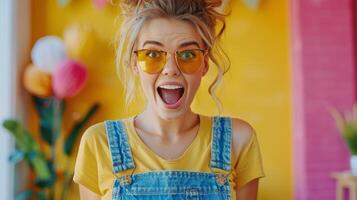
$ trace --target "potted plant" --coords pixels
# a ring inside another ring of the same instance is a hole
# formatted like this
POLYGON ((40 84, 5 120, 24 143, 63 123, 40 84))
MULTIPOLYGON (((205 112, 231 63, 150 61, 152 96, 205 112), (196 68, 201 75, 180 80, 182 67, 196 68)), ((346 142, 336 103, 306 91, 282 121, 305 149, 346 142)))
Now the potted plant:
POLYGON ((334 108, 330 108, 330 112, 334 119, 336 123, 337 128, 347 145, 351 155, 350 160, 351 173, 354 175, 357 175, 357 104, 355 104, 351 112, 347 112, 343 113, 339 112, 338 110, 334 108))

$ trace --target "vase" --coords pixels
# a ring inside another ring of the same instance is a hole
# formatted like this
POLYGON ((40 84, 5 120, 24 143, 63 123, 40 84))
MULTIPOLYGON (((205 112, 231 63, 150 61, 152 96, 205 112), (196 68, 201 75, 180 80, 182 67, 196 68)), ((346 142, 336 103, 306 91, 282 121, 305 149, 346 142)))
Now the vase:
POLYGON ((350 160, 350 164, 351 172, 353 175, 357 175, 357 155, 351 155, 350 160))

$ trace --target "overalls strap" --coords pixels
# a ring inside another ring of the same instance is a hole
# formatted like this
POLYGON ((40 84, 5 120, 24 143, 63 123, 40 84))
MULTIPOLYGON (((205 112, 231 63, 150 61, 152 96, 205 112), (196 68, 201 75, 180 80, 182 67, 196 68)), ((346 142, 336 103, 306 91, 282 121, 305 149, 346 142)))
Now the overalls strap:
POLYGON ((211 160, 210 165, 212 168, 216 168, 221 169, 226 171, 230 171, 231 169, 231 157, 232 135, 232 123, 231 118, 227 117, 214 117, 213 120, 212 136, 211 153, 211 160))
POLYGON ((120 120, 106 120, 105 123, 106 130, 108 141, 109 147, 111 154, 113 168, 113 172, 116 174, 122 171, 135 168, 135 166, 129 143, 128 144, 128 139, 124 123, 120 120))

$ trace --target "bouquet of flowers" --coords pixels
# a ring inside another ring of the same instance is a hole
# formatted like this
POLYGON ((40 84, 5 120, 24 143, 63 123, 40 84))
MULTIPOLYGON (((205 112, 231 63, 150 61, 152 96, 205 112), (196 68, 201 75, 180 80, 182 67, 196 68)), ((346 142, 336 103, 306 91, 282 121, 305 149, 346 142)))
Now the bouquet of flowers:
MULTIPOLYGON (((23 78, 23 84, 25 88, 30 94, 39 117, 39 125, 41 141, 35 140, 33 136, 21 123, 14 119, 4 120, 3 125, 15 139, 17 147, 16 151, 9 158, 11 162, 18 163, 23 160, 29 165, 35 177, 35 181, 31 183, 30 188, 18 194, 17 199, 27 199, 32 198, 44 200, 50 199, 54 199, 55 183, 61 180, 62 186, 61 199, 66 199, 69 188, 72 182, 73 170, 68 163, 62 170, 57 168, 56 152, 55 154, 57 141, 61 132, 63 114, 65 110, 65 103, 69 98, 77 95, 85 85, 87 78, 87 70, 85 66, 78 61, 68 58, 65 43, 59 38, 55 36, 45 36, 37 41, 34 46, 31 53, 32 63, 25 70, 23 78), (43 148, 42 142, 49 148, 43 148)), ((64 156, 70 159, 77 140, 89 120, 97 111, 99 107, 99 103, 94 103, 83 116, 78 119, 73 123, 72 127, 64 140, 63 152, 64 156)))

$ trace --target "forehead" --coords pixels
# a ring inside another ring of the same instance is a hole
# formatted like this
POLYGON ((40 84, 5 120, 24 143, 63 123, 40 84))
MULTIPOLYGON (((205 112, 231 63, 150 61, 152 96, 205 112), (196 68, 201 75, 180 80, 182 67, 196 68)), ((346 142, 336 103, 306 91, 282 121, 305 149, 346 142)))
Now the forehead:
POLYGON ((182 43, 195 41, 199 44, 202 49, 203 43, 200 35, 197 31, 193 24, 187 21, 180 20, 171 18, 155 18, 150 20, 149 20, 144 24, 139 33, 137 43, 138 47, 141 49, 146 41, 156 41, 162 44, 167 48, 176 48, 182 43))

